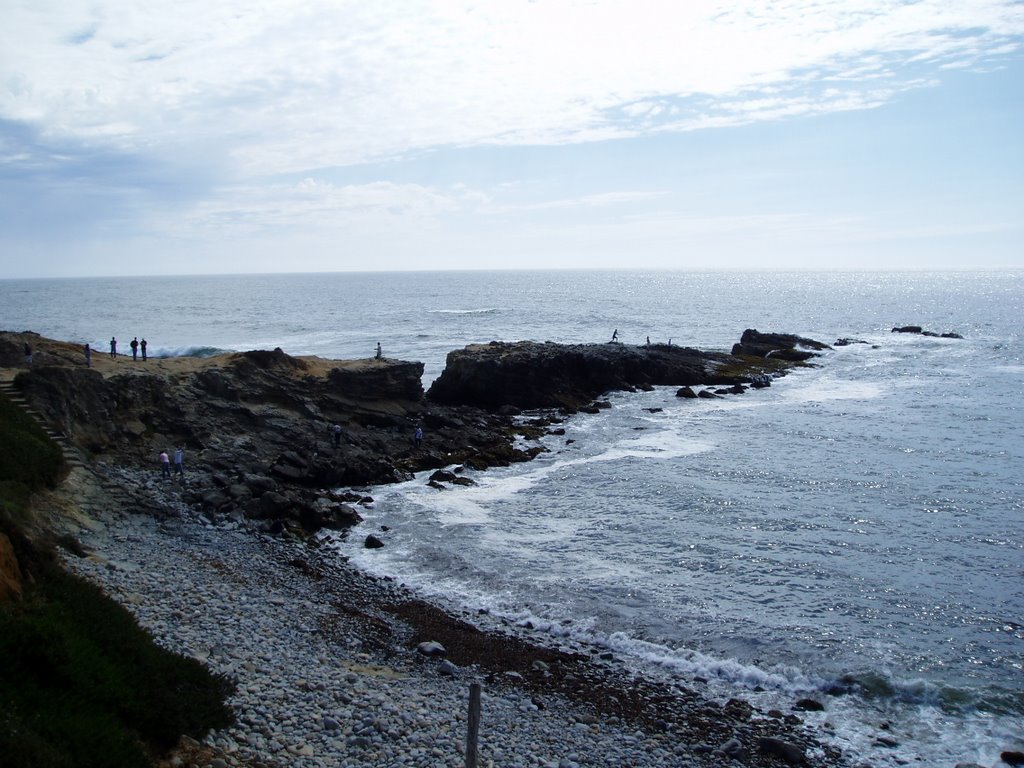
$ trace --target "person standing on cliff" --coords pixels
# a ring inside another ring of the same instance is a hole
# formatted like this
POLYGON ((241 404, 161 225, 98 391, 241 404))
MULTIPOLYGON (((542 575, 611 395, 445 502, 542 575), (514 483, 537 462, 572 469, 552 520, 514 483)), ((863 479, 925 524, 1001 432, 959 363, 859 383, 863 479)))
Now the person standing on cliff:
POLYGON ((137 354, 139 345, 138 338, 136 337, 131 341, 130 345, 132 352, 133 361, 137 361, 137 354))
POLYGON ((336 449, 340 447, 342 434, 342 428, 339 424, 335 423, 332 428, 332 432, 333 444, 336 449))
POLYGON ((145 338, 143 338, 140 343, 141 356, 143 361, 147 361, 147 342, 145 338))
POLYGON ((375 358, 378 360, 382 359, 382 348, 380 342, 378 342, 376 348, 376 353, 375 358))
POLYGON ((84 351, 86 364, 87 368, 91 368, 91 347, 89 343, 84 344, 84 351))
POLYGON ((31 345, 27 341, 24 345, 24 349, 25 363, 27 366, 31 366, 33 361, 33 350, 31 345))
POLYGON ((184 473, 183 466, 184 455, 183 448, 177 447, 174 453, 174 473, 183 477, 184 473))
POLYGON ((117 349, 117 344, 116 337, 112 337, 110 344, 110 356, 112 360, 116 359, 117 349))
POLYGON ((159 455, 159 459, 161 466, 161 473, 164 478, 170 479, 171 475, 170 468, 170 460, 166 451, 162 451, 159 455))
POLYGON ((618 334, 617 329, 615 329, 612 336, 611 341, 614 342, 617 340, 618 334))

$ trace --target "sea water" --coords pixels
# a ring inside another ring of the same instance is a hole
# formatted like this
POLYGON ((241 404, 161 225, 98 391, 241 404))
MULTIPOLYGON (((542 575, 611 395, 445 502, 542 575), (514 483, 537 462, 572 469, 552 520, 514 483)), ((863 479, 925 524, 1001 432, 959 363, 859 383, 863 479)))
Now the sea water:
POLYGON ((347 358, 372 356, 378 340, 387 356, 425 362, 425 386, 442 371, 447 351, 494 339, 568 342, 647 341, 728 350, 745 328, 798 334, 829 343, 848 337, 858 342, 827 351, 813 368, 795 370, 765 390, 714 400, 679 400, 673 387, 609 395, 611 409, 567 419, 564 434, 543 438, 547 451, 528 464, 467 473, 477 485, 437 491, 421 478, 377 489, 363 529, 383 534, 385 549, 363 550, 361 531, 337 546, 362 569, 397 579, 443 603, 508 619, 556 642, 593 642, 649 674, 702 679, 721 700, 740 693, 763 707, 787 708, 801 695, 821 699, 827 711, 805 715, 844 750, 875 765, 994 763, 1003 749, 1024 749, 1024 414, 1024 342, 1020 333, 1024 272, 849 273, 527 272, 403 273, 0 281, 0 327, 104 346, 110 336, 148 338, 151 355, 281 347, 288 353, 347 358), (890 328, 907 323, 962 334, 962 339, 896 334, 890 328))

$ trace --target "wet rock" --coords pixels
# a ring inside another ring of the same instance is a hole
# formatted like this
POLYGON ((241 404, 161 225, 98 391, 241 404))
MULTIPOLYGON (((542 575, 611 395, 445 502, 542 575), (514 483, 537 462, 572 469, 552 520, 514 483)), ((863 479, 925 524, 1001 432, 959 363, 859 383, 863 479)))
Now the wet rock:
POLYGON ((808 698, 804 698, 797 701, 793 706, 793 710, 798 711, 804 711, 808 712, 813 711, 824 711, 825 707, 822 703, 814 699, 808 698))
POLYGON ((780 739, 773 737, 762 737, 758 739, 758 747, 761 752, 768 755, 779 758, 789 765, 804 765, 806 762, 806 756, 804 750, 798 746, 780 739))
POLYGON ((385 546, 383 540, 382 542, 379 538, 372 534, 368 534, 364 542, 364 548, 371 549, 382 548, 385 546))
POLYGON ((790 334, 762 333, 752 329, 748 329, 743 332, 740 342, 732 347, 732 355, 765 358, 771 358, 788 362, 802 362, 817 356, 820 351, 830 349, 827 344, 790 334))
POLYGON ((1024 765, 1024 752, 1018 751, 1003 751, 1000 756, 1001 760, 1009 765, 1017 766, 1024 765))

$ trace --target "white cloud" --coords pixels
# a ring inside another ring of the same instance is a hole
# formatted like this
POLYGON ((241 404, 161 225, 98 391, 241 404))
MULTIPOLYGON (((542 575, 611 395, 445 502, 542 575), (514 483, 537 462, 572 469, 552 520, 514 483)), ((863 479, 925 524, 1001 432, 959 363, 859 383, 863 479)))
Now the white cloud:
POLYGON ((0 38, 0 118, 32 123, 50 137, 81 139, 127 149, 183 153, 215 147, 234 161, 239 177, 359 163, 432 147, 486 144, 558 144, 877 106, 904 88, 927 82, 927 68, 983 66, 1015 52, 1024 27, 1024 6, 1011 0, 944 1, 844 0, 750 2, 651 0, 507 2, 340 2, 336 0, 283 0, 262 4, 181 0, 139 4, 123 0, 6 0, 0 38))

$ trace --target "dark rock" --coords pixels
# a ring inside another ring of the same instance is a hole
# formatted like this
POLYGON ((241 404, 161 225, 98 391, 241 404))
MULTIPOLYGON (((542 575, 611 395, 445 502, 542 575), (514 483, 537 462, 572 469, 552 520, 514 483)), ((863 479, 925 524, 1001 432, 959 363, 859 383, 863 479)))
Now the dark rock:
POLYGON ((841 338, 836 340, 833 344, 834 347, 841 347, 850 345, 855 344, 867 344, 867 342, 863 340, 854 338, 841 338))
POLYGON ((429 476, 429 481, 434 483, 453 482, 458 478, 453 472, 446 470, 437 470, 429 476))
POLYGON ((371 534, 366 537, 364 544, 364 548, 370 549, 383 548, 385 544, 379 538, 371 534))
POLYGON ((676 391, 676 397, 685 398, 697 398, 697 395, 692 388, 688 386, 685 386, 676 391))
POLYGON ((232 501, 230 497, 218 490, 210 490, 202 494, 201 498, 203 507, 207 509, 217 510, 227 506, 232 501))
POLYGON ((703 399, 714 399, 718 397, 712 390, 707 389, 703 389, 697 393, 697 397, 703 399))
POLYGON ((772 358, 789 362, 802 362, 817 356, 818 352, 830 348, 826 344, 790 334, 761 333, 753 329, 746 329, 742 335, 740 342, 733 346, 732 355, 740 357, 772 358))
POLYGON ((747 760, 747 750, 739 739, 732 737, 718 747, 718 751, 733 759, 743 761, 747 760))
POLYGON ((754 710, 753 706, 747 701, 740 699, 733 698, 728 700, 723 709, 726 714, 736 720, 745 722, 749 720, 754 710))
POLYGON ((301 480, 306 477, 308 473, 306 469, 301 468, 288 464, 276 464, 271 467, 271 472, 276 476, 286 481, 295 482, 301 480))
POLYGON ((244 502, 251 498, 253 494, 251 490, 247 485, 241 484, 232 484, 228 489, 231 498, 238 502, 244 502))
POLYGON ((824 711, 825 707, 822 703, 810 698, 804 698, 797 701, 793 706, 793 710, 798 711, 824 711))
POLYGON ((1019 766, 1020 765, 1024 765, 1024 752, 1018 751, 1003 751, 1000 756, 1001 760, 1009 765, 1019 766))
POLYGON ((293 506, 293 501, 286 496, 277 492, 271 491, 263 494, 259 499, 259 509, 262 517, 277 517, 286 513, 293 506))
POLYGON ((758 747, 761 752, 768 755, 779 758, 789 765, 804 765, 806 762, 806 756, 803 749, 793 744, 774 737, 762 737, 758 739, 758 747))
POLYGON ((904 333, 921 334, 923 329, 919 326, 907 325, 909 326, 893 327, 891 333, 904 333))

